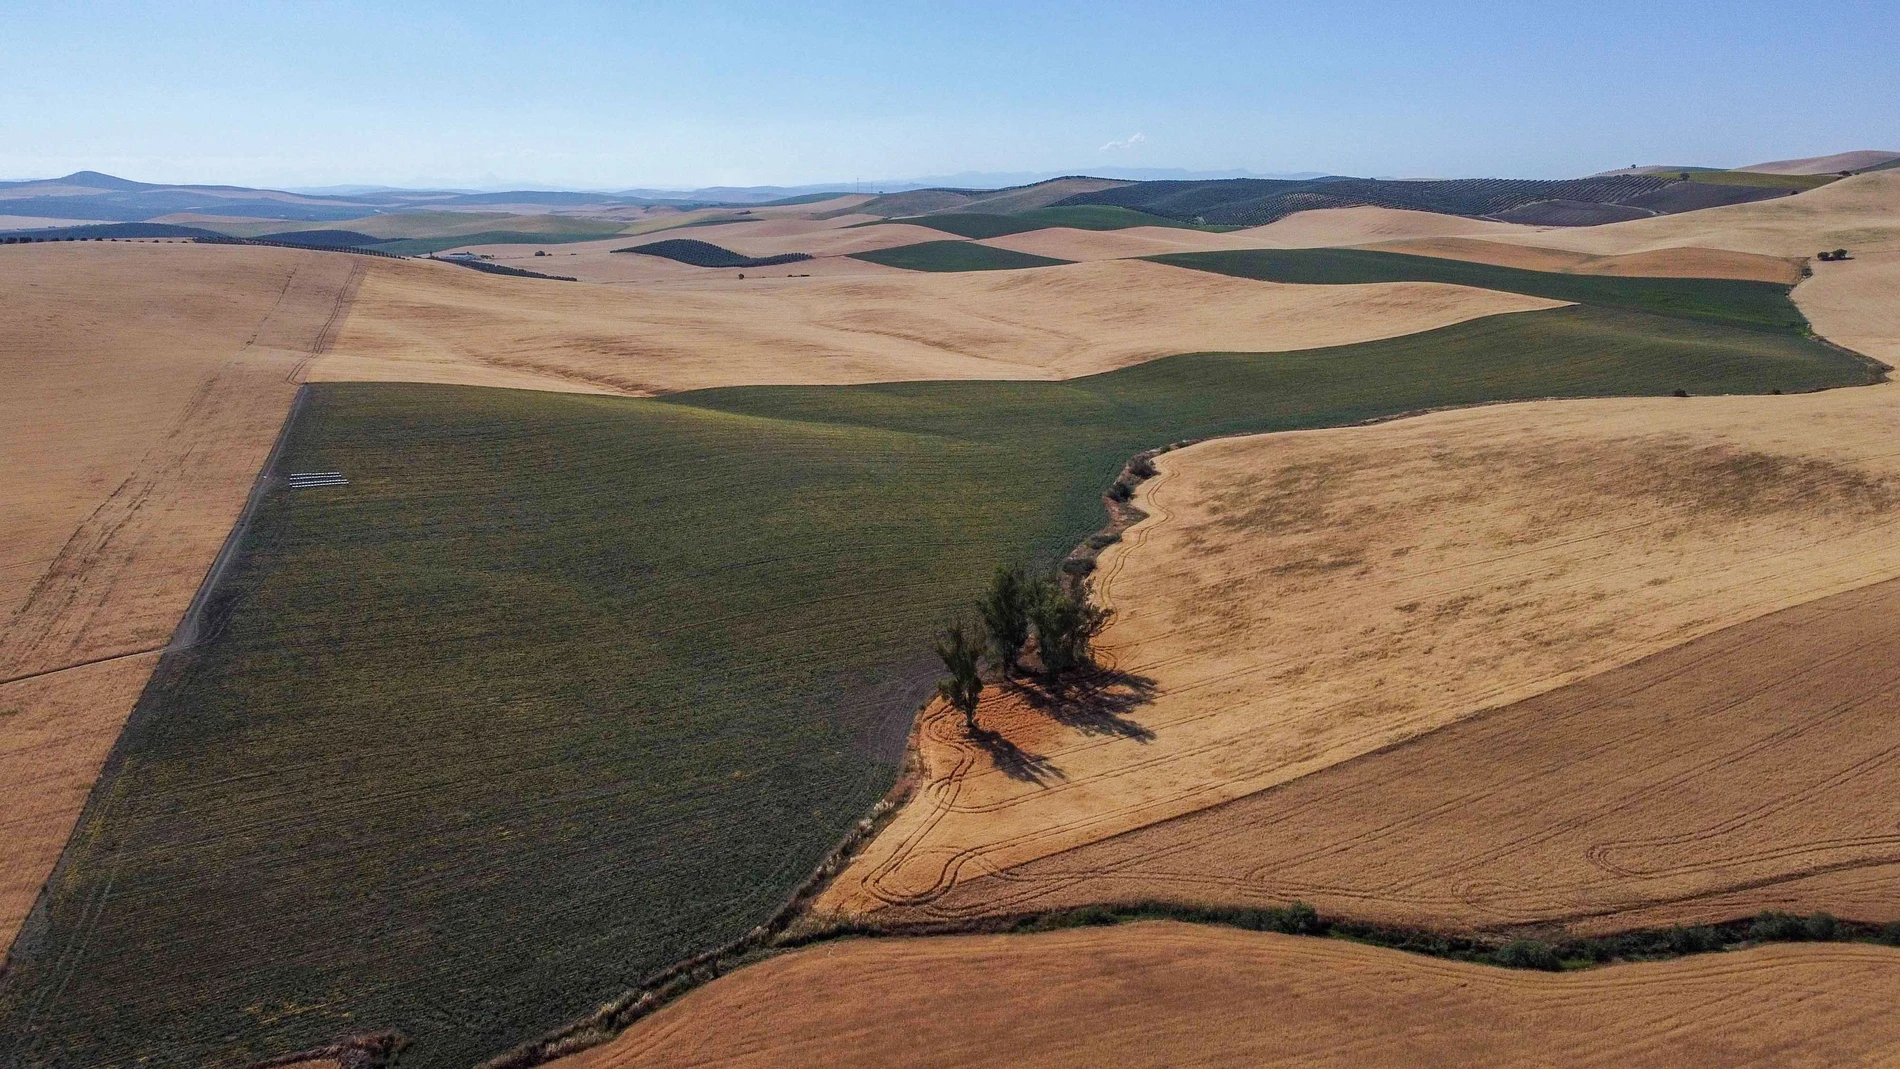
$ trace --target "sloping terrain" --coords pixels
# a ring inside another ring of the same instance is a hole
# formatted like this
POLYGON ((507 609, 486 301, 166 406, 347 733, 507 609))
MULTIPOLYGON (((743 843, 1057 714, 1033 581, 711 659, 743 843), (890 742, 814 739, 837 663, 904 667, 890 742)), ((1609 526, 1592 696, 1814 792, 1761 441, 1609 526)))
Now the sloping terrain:
MULTIPOLYGON (((1267 224, 1301 211, 1359 206, 1420 210, 1457 216, 1486 217, 1551 201, 1616 208, 1660 191, 1677 179, 1665 176, 1613 176, 1561 181, 1498 179, 1472 179, 1421 181, 1386 181, 1352 178, 1324 178, 1310 181, 1246 179, 1147 182, 1070 196, 1057 206, 1094 204, 1119 206, 1186 221, 1249 226, 1267 224)), ((1646 214, 1652 209, 1633 209, 1646 214)))
MULTIPOLYGON (((120 1064, 154 1048, 209 1066, 311 1048, 347 1033, 395 1027, 417 1040, 403 1064, 467 1066, 580 1014, 662 966, 735 937, 766 918, 895 775, 911 712, 936 677, 929 635, 1001 560, 1053 561, 1104 520, 1100 494, 1130 453, 1176 437, 1335 424, 1430 406, 1529 396, 1817 387, 1861 378, 1857 361, 1800 339, 1604 309, 1566 307, 1484 319, 1398 339, 1292 353, 1191 355, 1068 381, 733 388, 648 400, 425 386, 334 385, 318 389, 293 427, 279 471, 344 471, 348 486, 272 492, 261 505, 206 645, 166 659, 68 850, 41 929, 16 957, 0 996, 0 1031, 22 1064, 120 1064)), ((1083 713, 1078 730, 1111 730, 1121 721, 1083 713)))
POLYGON ((0 595, 0 839, 0 941, 10 943, 35 899, 134 700, 224 540, 290 405, 297 371, 330 340, 349 299, 358 259, 276 249, 212 246, 58 244, 0 249, 0 595))
POLYGON ((1373 250, 1478 262, 1534 271, 1649 277, 1673 277, 1752 280, 1791 286, 1802 281, 1804 259, 1689 247, 1624 254, 1597 255, 1475 238, 1446 237, 1399 240, 1367 246, 1373 250))
POLYGON ((1327 914, 1443 930, 1557 924, 1585 933, 1720 922, 1769 910, 1832 914, 1877 922, 1900 919, 1900 843, 1887 802, 1900 788, 1899 583, 1889 580, 1761 617, 1270 790, 975 881, 937 907, 982 900, 997 909, 1156 899, 1273 905, 1303 899, 1327 914))
POLYGON ((629 253, 658 256, 699 267, 710 268, 752 268, 774 266, 811 260, 812 254, 795 252, 763 257, 746 256, 708 242, 689 239, 667 239, 611 251, 618 253, 629 253))
POLYGON ((1890 443, 1900 421, 1890 385, 1813 396, 1547 403, 1459 411, 1371 427, 1211 442, 1162 455, 1136 501, 1152 515, 1103 554, 1098 592, 1119 614, 1101 640, 1134 690, 1112 691, 1128 724, 1066 723, 1007 690, 994 692, 979 720, 1010 739, 1044 773, 1021 776, 1022 756, 985 753, 948 716, 926 716, 920 732, 930 782, 827 894, 827 908, 955 913, 1006 909, 1017 867, 1052 854, 1266 789, 1468 716, 1575 681, 1725 627, 1814 598, 1899 576, 1891 484, 1900 474, 1890 443), (1001 873, 981 894, 950 896, 957 884, 1001 873))
MULTIPOLYGON (((681 279, 625 289, 486 277, 441 264, 372 261, 353 316, 330 354, 312 369, 313 380, 427 381, 605 392, 646 393, 745 383, 833 383, 933 379, 1052 379, 1073 377, 1192 350, 1274 351, 1355 342, 1425 330, 1478 317, 1552 306, 1541 299, 1429 283, 1326 288, 1278 286, 1137 262, 1085 264, 1028 272, 906 273, 864 264, 873 276, 808 278, 710 276, 702 270, 667 264, 681 279)), ((568 275, 566 257, 541 260, 568 275)))
POLYGON ((1900 153, 1880 150, 1859 150, 1825 156, 1767 162, 1750 165, 1736 170, 1762 173, 1802 175, 1835 173, 1842 171, 1863 171, 1883 166, 1900 159, 1900 153))
POLYGON ((1155 227, 1193 229, 1189 224, 1113 205, 1076 205, 1033 209, 1005 215, 973 211, 942 213, 906 218, 901 221, 972 239, 985 239, 1057 227, 1094 231, 1110 231, 1139 227, 1155 227))
POLYGON ((605 1046, 551 1063, 561 1069, 809 1064, 856 1066, 1502 1065, 1547 1066, 1873 1064, 1888 1061, 1900 1035, 1886 1006, 1900 991, 1900 953, 1881 947, 1788 945, 1563 975, 1516 971, 1425 959, 1349 943, 1153 923, 1040 934, 840 942, 785 955, 721 979, 662 1010, 605 1046))
POLYGON ((1360 249, 1299 249, 1185 253, 1154 257, 1155 262, 1267 281, 1307 285, 1359 284, 1404 281, 1455 284, 1757 329, 1794 333, 1806 332, 1808 324, 1789 298, 1789 285, 1728 279, 1658 278, 1536 271, 1457 260, 1360 249))
POLYGON ((1873 248, 1895 249, 1900 242, 1900 171, 1879 171, 1841 180, 1798 196, 1718 208, 1687 215, 1654 218, 1585 229, 1545 231, 1540 233, 1499 231, 1490 236, 1500 241, 1599 254, 1621 254, 1691 246, 1781 256, 1811 257, 1818 250, 1846 246, 1852 251, 1873 248))
POLYGON ((966 241, 932 241, 923 243, 852 254, 853 258, 905 270, 933 272, 959 272, 1005 270, 1060 266, 1070 261, 1032 255, 966 241))
POLYGON ((1019 187, 997 190, 930 189, 908 191, 875 197, 854 206, 853 212, 885 218, 920 216, 937 212, 976 212, 1004 215, 1044 208, 1069 198, 1135 184, 1124 181, 1077 176, 1054 179, 1019 187))

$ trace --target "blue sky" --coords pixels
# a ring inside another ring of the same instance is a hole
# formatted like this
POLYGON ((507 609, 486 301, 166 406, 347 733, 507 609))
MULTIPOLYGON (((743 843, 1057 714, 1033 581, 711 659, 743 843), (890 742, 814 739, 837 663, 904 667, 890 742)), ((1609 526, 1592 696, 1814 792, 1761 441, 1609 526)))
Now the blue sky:
POLYGON ((659 4, 435 2, 55 3, 0 0, 0 177, 42 177, 87 167, 145 180, 305 186, 339 183, 541 185, 594 188, 871 181, 971 171, 1087 172, 1108 167, 1309 171, 1396 176, 1570 176, 1638 162, 1728 165, 1862 148, 1900 149, 1900 3, 1245 3, 827 2, 659 4))

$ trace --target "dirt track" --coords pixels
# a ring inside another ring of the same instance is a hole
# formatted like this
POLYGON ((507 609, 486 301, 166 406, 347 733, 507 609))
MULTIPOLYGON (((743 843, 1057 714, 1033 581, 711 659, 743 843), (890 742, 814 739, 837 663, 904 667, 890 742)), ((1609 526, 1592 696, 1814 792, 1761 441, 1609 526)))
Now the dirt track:
POLYGON ((1564 975, 1506 970, 1417 957, 1355 944, 1162 923, 1031 935, 845 941, 799 951, 730 975, 661 1010, 609 1044, 552 1063, 562 1069, 772 1065, 914 1066, 1437 1065, 1832 1065, 1892 1062, 1900 1035, 1889 1006, 1900 993, 1900 952, 1880 946, 1786 945, 1564 975))
POLYGON ((126 714, 225 536, 282 421, 306 363, 336 333, 363 258, 277 249, 142 243, 62 243, 10 247, 0 253, 0 325, 6 357, 0 368, 0 593, 0 697, 0 834, 10 846, 0 870, 0 942, 10 942, 59 851, 126 714))

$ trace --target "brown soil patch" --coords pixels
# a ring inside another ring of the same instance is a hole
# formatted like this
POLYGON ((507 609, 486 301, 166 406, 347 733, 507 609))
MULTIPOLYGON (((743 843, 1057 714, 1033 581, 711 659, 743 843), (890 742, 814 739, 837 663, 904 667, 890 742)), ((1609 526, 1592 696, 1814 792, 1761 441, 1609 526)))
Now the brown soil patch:
POLYGON ((933 273, 884 270, 859 277, 786 278, 774 268, 740 281, 734 272, 679 268, 693 275, 639 286, 613 287, 492 276, 442 263, 374 260, 338 344, 313 368, 312 379, 421 381, 636 393, 755 383, 812 384, 931 379, 1058 379, 1104 371, 1163 356, 1200 350, 1281 351, 1398 336, 1490 314, 1553 307, 1555 302, 1482 290, 1423 283, 1359 286, 1281 286, 1140 262, 1108 262, 1023 271, 933 273))
POLYGON ((1449 258, 1538 271, 1645 277, 1721 278, 1765 281, 1793 285, 1801 280, 1802 259, 1688 247, 1606 256, 1467 238, 1426 238, 1367 245, 1374 250, 1449 258))
POLYGON ((1276 905, 1298 899, 1329 913, 1389 924, 1468 929, 1556 923, 1584 932, 1717 922, 1770 909, 1881 921, 1900 919, 1900 844, 1890 802, 1900 788, 1900 582, 1889 581, 1775 613, 1257 795, 975 881, 943 902, 982 901, 990 908, 1025 909, 1153 898, 1276 905))
POLYGON ((1035 860, 1274 787, 1466 717, 1572 683, 1726 627, 1819 597, 1900 576, 1900 466, 1897 385, 1802 396, 1549 402, 1465 410, 1375 426, 1220 440, 1162 455, 1136 500, 1151 515, 1103 554, 1098 592, 1119 614, 1101 641, 1115 668, 1152 691, 1117 714, 1140 730, 1093 731, 1083 724, 1047 726, 1018 744, 1030 759, 974 744, 951 717, 932 711, 922 722, 926 784, 818 903, 822 909, 955 916, 1014 907, 1022 868, 1035 860))
POLYGON ((1888 1007, 1900 993, 1900 951, 1856 945, 1786 945, 1570 974, 1532 973, 1422 958, 1356 944, 1163 923, 1039 934, 838 942, 779 957, 727 976, 662 1009, 609 1044, 554 1062, 561 1069, 771 1065, 920 1066, 1401 1065, 1858 1064, 1890 1061, 1900 1034, 1888 1007))
POLYGON ((97 770, 155 659, 145 653, 164 646, 237 515, 293 397, 303 366, 340 324, 355 273, 366 258, 278 249, 141 243, 62 243, 9 247, 0 253, 0 546, 0 681, 0 765, 0 796, 9 850, 0 895, 0 939, 10 940, 62 845, 97 770))

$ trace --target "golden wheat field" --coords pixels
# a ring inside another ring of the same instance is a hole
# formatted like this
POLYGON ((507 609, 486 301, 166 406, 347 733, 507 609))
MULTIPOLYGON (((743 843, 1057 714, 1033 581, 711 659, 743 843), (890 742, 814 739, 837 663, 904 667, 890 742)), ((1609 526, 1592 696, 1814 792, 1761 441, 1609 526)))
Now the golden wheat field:
POLYGON ((1900 1037, 1885 1006, 1900 989, 1900 954, 1878 947, 1789 945, 1565 975, 1515 971, 1424 958, 1348 943, 1154 922, 1041 934, 845 941, 787 954, 720 979, 654 1014, 608 1044, 550 1063, 560 1069, 612 1069, 803 1064, 936 1066, 1415 1065, 1587 1065, 1888 1064, 1900 1037))

